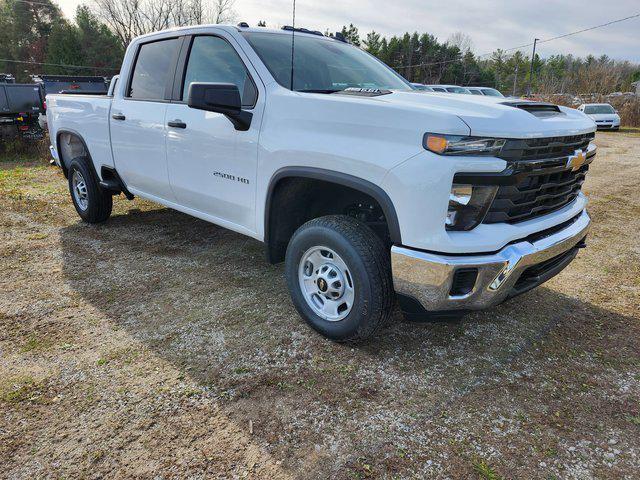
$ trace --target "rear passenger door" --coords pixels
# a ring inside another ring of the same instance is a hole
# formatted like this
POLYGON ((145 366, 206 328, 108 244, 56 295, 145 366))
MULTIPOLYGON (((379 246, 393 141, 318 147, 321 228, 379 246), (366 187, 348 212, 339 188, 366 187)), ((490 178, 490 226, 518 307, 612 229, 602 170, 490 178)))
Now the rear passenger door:
POLYGON ((174 202, 175 198, 169 184, 165 145, 166 128, 164 123, 165 113, 171 97, 175 67, 183 40, 181 36, 153 41, 139 45, 130 73, 129 78, 121 80, 113 99, 110 118, 112 148, 116 169, 131 192, 154 199, 166 202, 174 202))
POLYGON ((249 234, 255 233, 255 200, 258 138, 264 105, 264 95, 260 95, 256 73, 233 39, 221 31, 220 35, 195 35, 186 39, 178 66, 174 88, 174 97, 166 112, 167 138, 167 157, 170 182, 179 204, 192 210, 197 215, 231 229, 249 234), (187 104, 189 85, 193 82, 230 83, 238 86, 242 99, 243 109, 253 112, 251 127, 246 131, 236 130, 228 118, 221 114, 189 108, 187 104))

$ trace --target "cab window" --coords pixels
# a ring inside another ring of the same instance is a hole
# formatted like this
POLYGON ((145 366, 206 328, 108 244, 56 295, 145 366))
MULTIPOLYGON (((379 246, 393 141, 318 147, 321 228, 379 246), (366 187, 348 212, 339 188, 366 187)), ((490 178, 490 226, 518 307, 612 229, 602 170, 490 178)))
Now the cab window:
POLYGON ((148 100, 163 100, 165 97, 165 88, 169 80, 173 78, 173 71, 171 67, 180 45, 181 40, 177 38, 162 40, 141 45, 137 57, 133 72, 129 89, 127 96, 133 99, 148 100))

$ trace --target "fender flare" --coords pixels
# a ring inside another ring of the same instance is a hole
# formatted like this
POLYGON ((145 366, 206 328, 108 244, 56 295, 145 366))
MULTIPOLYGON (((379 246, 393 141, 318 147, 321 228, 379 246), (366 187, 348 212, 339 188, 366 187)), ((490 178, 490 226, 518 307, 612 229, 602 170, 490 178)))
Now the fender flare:
POLYGON ((297 167, 284 167, 276 171, 271 178, 267 191, 264 216, 265 228, 264 243, 269 245, 270 210, 276 185, 283 179, 293 177, 320 180, 348 187, 368 195, 378 202, 382 209, 387 222, 391 241, 395 244, 402 244, 399 223, 395 208, 389 196, 381 187, 361 178, 340 172, 320 168, 299 166, 297 167))

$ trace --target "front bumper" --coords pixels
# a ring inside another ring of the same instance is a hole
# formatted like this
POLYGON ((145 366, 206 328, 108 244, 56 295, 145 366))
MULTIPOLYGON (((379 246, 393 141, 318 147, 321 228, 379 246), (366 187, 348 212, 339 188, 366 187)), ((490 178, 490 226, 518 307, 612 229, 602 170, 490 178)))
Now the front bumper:
POLYGON ((510 297, 522 293, 542 283, 558 273, 571 262, 584 241, 590 225, 590 216, 583 210, 571 223, 558 230, 557 228, 508 245, 496 253, 475 255, 452 255, 431 253, 395 246, 391 248, 391 255, 394 287, 397 293, 428 311, 475 310, 498 304, 510 297), (462 294, 455 293, 456 272, 475 272, 476 276, 468 291, 462 294))

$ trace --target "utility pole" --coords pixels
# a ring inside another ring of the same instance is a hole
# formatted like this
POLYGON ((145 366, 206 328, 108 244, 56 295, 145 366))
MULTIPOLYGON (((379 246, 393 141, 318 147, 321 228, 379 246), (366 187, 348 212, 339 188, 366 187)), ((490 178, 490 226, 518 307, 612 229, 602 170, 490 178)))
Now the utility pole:
POLYGON ((529 79, 527 91, 527 95, 530 96, 532 92, 532 85, 534 66, 536 48, 537 42, 540 39, 536 38, 534 40, 532 57, 531 60, 530 74, 529 79))
POLYGON ((516 59, 515 73, 514 76, 513 89, 512 96, 515 97, 516 95, 516 90, 518 74, 519 64, 516 59))

